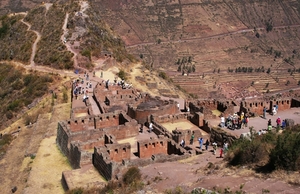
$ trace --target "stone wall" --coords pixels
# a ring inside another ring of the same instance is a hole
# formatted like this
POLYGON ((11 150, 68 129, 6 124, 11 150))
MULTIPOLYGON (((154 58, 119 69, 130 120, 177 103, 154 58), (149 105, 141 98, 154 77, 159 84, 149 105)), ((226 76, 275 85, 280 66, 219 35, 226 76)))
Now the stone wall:
POLYGON ((77 108, 72 108, 71 113, 71 119, 75 119, 79 117, 77 115, 79 114, 86 113, 86 115, 91 115, 91 112, 90 107, 75 107, 77 108))
POLYGON ((156 115, 154 114, 163 115, 172 115, 178 113, 179 111, 177 107, 177 103, 175 101, 171 100, 167 101, 162 100, 158 99, 149 99, 148 101, 141 103, 138 105, 129 105, 127 114, 132 118, 138 121, 139 124, 144 124, 148 121, 148 117, 151 115, 156 115))
POLYGON ((67 156, 69 155, 69 140, 67 132, 65 131, 65 127, 66 127, 64 123, 65 122, 58 122, 57 133, 57 135, 56 142, 62 153, 67 156))
POLYGON ((106 144, 105 147, 110 158, 110 160, 117 162, 121 162, 124 159, 130 159, 131 151, 131 145, 129 143, 126 143, 122 144, 106 144))
POLYGON ((79 149, 79 144, 74 142, 70 144, 70 148, 69 155, 67 156, 71 166, 72 166, 72 168, 76 169, 80 168, 81 154, 81 150, 79 150, 80 148, 79 149))
POLYGON ((204 114, 200 112, 195 112, 191 118, 190 116, 190 121, 195 125, 199 127, 202 127, 203 126, 204 118, 204 114))
POLYGON ((110 161, 110 157, 107 152, 105 148, 101 147, 103 148, 94 148, 93 160, 93 164, 98 171, 106 180, 110 180, 115 177, 118 167, 117 163, 111 160, 110 161))
POLYGON ((226 143, 227 141, 229 145, 232 145, 233 141, 234 141, 239 138, 235 136, 229 133, 228 133, 220 128, 210 128, 210 143, 215 142, 219 145, 217 146, 222 146, 226 140, 226 143))
POLYGON ((120 125, 116 127, 104 128, 105 133, 110 134, 114 134, 114 136, 116 139, 117 140, 123 139, 136 136, 139 134, 139 126, 136 122, 136 124, 132 123, 127 123, 124 125, 120 125))
POLYGON ((258 116, 263 114, 263 108, 266 107, 267 111, 267 112, 271 113, 272 112, 272 108, 274 105, 278 105, 278 111, 285 110, 287 110, 291 108, 291 101, 293 101, 289 98, 285 99, 273 100, 268 101, 260 100, 249 100, 241 102, 240 111, 240 112, 244 112, 246 115, 253 116, 258 116))
POLYGON ((151 158, 152 155, 157 154, 168 154, 168 146, 167 139, 163 138, 158 138, 160 139, 155 139, 140 141, 137 142, 138 153, 137 154, 139 158, 151 158))
POLYGON ((167 149, 168 155, 173 155, 171 154, 177 155, 181 155, 185 154, 186 150, 177 143, 175 141, 171 140, 168 141, 168 145, 167 149))

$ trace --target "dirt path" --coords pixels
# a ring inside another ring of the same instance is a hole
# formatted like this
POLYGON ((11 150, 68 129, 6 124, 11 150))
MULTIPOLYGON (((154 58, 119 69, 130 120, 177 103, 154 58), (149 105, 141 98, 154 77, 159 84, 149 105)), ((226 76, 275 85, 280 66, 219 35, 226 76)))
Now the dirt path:
POLYGON ((65 45, 68 51, 71 51, 69 52, 73 53, 73 65, 76 70, 78 67, 77 53, 72 49, 70 42, 67 42, 67 41, 66 37, 68 32, 67 27, 67 25, 69 17, 69 13, 66 13, 65 19, 64 22, 62 29, 63 29, 63 35, 61 36, 61 40, 65 45))
POLYGON ((30 31, 34 32, 35 33, 37 37, 32 46, 32 52, 30 58, 30 64, 31 66, 35 66, 34 58, 35 58, 37 48, 37 44, 40 40, 41 39, 41 35, 38 31, 32 30, 31 30, 31 26, 33 26, 27 22, 24 21, 24 17, 22 20, 21 18, 21 22, 25 24, 27 27, 28 25, 27 31, 30 31))
MULTIPOLYGON (((188 42, 198 40, 205 40, 213 38, 219 38, 230 35, 239 34, 249 32, 254 32, 254 29, 244 28, 246 29, 241 29, 236 31, 225 33, 218 34, 210 36, 202 37, 198 37, 182 39, 174 41, 161 41, 160 44, 178 43, 183 42, 188 42)), ((145 46, 154 45, 158 43, 156 42, 143 42, 145 43, 140 43, 126 46, 126 48, 132 48, 140 46, 145 46)), ((288 26, 281 26, 273 27, 273 29, 283 29, 288 27, 291 28, 295 28, 300 27, 300 25, 292 25, 288 26)), ((256 32, 257 31, 265 30, 264 26, 259 28, 256 28, 256 32)))

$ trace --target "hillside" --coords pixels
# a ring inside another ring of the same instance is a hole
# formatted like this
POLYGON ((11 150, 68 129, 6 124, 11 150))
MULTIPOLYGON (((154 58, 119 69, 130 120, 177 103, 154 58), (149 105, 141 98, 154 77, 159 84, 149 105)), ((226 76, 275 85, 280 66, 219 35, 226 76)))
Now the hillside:
POLYGON ((140 58, 154 68, 163 68, 176 84, 200 98, 218 95, 229 98, 244 97, 258 95, 263 92, 277 91, 286 88, 292 89, 297 88, 300 80, 299 64, 300 54, 299 38, 300 18, 299 11, 300 1, 248 1, 244 0, 218 1, 197 1, 193 0, 185 1, 132 1, 126 3, 120 0, 112 2, 108 0, 103 1, 92 1, 93 7, 97 7, 99 13, 115 32, 121 35, 129 52, 140 58), (247 94, 236 94, 232 87, 242 91, 246 90, 247 94), (229 87, 223 86, 225 82, 230 83, 229 87), (184 78, 182 74, 190 74, 184 78))
MULTIPOLYGON (((61 182, 62 172, 71 169, 70 164, 58 148, 56 143, 57 123, 62 120, 69 120, 72 113, 71 83, 87 72, 95 83, 107 80, 114 80, 121 72, 127 82, 140 92, 146 92, 153 96, 180 99, 183 106, 184 99, 192 98, 205 99, 226 98, 230 100, 261 97, 282 97, 300 94, 300 46, 299 42, 300 18, 300 0, 265 0, 261 1, 257 0, 166 0, 86 0, 2 0, 0 4, 0 77, 1 118, 0 131, 6 144, 0 146, 0 179, 4 192, 9 192, 14 186, 18 186, 18 192, 31 193, 64 193, 61 182)), ((299 176, 297 172, 295 181, 285 180, 289 183, 298 185, 294 187, 286 183, 281 187, 280 182, 271 180, 245 168, 231 169, 209 152, 199 157, 190 159, 170 168, 170 163, 160 163, 155 167, 150 165, 144 168, 145 177, 149 190, 159 187, 164 188, 171 188, 175 185, 180 186, 183 180, 191 187, 201 186, 205 178, 211 173, 214 181, 206 180, 215 186, 227 179, 235 190, 244 181, 249 184, 247 189, 254 191, 265 189, 264 185, 271 187, 278 187, 299 190, 299 176), (207 162, 217 162, 217 166, 204 167, 207 162), (183 179, 175 181, 176 173, 180 173, 183 179), (190 180, 197 184, 191 185, 190 180)))

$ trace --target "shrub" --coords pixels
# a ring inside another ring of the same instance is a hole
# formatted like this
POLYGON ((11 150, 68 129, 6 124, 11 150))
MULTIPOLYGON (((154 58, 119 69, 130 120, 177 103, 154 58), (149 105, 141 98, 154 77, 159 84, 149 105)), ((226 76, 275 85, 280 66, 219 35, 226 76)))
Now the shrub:
POLYGON ((141 173, 139 168, 135 167, 130 167, 132 168, 129 168, 127 172, 124 174, 123 178, 123 182, 125 185, 129 185, 135 182, 136 182, 140 181, 141 177, 141 173))
POLYGON ((168 77, 166 73, 161 71, 160 73, 159 71, 159 77, 160 77, 166 80, 168 79, 168 77))
POLYGON ((118 74, 118 77, 124 80, 128 79, 126 78, 126 74, 124 70, 122 69, 118 72, 117 76, 118 74))
POLYGON ((248 139, 244 138, 245 139, 240 139, 235 142, 229 150, 227 155, 226 156, 226 160, 228 160, 230 165, 241 165, 257 163, 264 161, 268 155, 267 148, 266 144, 262 142, 257 138, 254 138, 252 141, 248 139))
POLYGON ((273 169, 298 170, 300 170, 300 148, 299 150, 300 144, 300 135, 297 131, 297 133, 290 131, 285 131, 282 135, 278 136, 275 148, 271 150, 270 157, 270 164, 273 169))

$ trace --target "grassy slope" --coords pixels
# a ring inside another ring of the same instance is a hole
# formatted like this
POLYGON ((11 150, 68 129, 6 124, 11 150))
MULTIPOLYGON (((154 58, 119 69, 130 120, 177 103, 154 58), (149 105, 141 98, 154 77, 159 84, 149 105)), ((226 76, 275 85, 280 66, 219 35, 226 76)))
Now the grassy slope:
POLYGON ((1 109, 0 116, 1 120, 0 129, 4 127, 6 121, 10 120, 15 118, 22 109, 26 106, 30 104, 37 98, 41 97, 48 92, 49 85, 55 80, 59 80, 59 77, 53 75, 34 72, 30 72, 30 74, 26 74, 24 69, 19 67, 17 68, 9 64, 1 63, 0 66, 0 103, 1 109))

